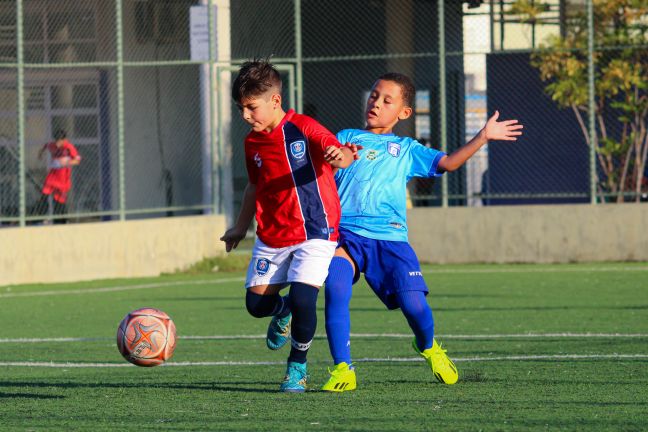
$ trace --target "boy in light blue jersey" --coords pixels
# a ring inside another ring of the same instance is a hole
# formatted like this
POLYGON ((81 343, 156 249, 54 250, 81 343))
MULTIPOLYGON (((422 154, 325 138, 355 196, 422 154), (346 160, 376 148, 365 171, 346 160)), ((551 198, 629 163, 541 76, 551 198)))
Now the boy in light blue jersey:
POLYGON ((373 86, 366 106, 366 126, 364 130, 343 130, 337 134, 338 141, 350 143, 361 151, 356 161, 347 168, 338 170, 335 177, 342 208, 339 245, 329 267, 329 273, 325 283, 325 302, 326 328, 330 349, 335 365, 330 378, 322 389, 326 391, 342 392, 355 389, 357 385, 355 371, 351 365, 349 304, 353 285, 363 272, 369 285, 389 309, 401 309, 414 333, 413 348, 426 360, 438 381, 453 385, 458 379, 457 369, 434 339, 434 323, 431 310, 425 298, 428 292, 416 255, 408 242, 406 218, 406 184, 413 177, 437 177, 448 171, 455 171, 489 140, 502 140, 515 141, 523 126, 512 120, 498 122, 498 111, 490 118, 483 129, 467 144, 449 155, 434 149, 428 148, 411 138, 395 136, 392 131, 396 123, 411 116, 415 90, 411 80, 406 76, 395 72, 380 76, 373 86))

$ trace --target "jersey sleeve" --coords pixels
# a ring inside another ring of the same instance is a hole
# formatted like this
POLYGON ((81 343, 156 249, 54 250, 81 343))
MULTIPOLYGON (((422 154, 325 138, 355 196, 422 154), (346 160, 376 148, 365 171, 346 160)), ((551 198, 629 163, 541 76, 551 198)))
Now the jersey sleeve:
POLYGON ((304 129, 303 131, 306 135, 311 145, 315 145, 323 150, 328 146, 342 147, 342 145, 335 135, 319 123, 313 119, 307 117, 307 121, 304 122, 304 129))
POLYGON ((246 140, 245 145, 245 160, 249 183, 256 185, 258 181, 258 170, 257 163, 255 160, 255 155, 251 154, 251 153, 248 149, 248 144, 246 140))
POLYGON ((71 159, 80 160, 81 160, 81 158, 78 152, 78 151, 74 145, 70 143, 68 143, 67 147, 71 159))
POLYGON ((443 173, 438 172, 438 163, 447 153, 431 148, 429 148, 421 144, 417 141, 413 140, 410 145, 410 154, 412 159, 410 177, 440 177, 443 173))
POLYGON ((351 143, 353 142, 354 134, 354 129, 345 129, 340 131, 339 131, 336 136, 338 141, 343 144, 346 144, 347 142, 351 143))

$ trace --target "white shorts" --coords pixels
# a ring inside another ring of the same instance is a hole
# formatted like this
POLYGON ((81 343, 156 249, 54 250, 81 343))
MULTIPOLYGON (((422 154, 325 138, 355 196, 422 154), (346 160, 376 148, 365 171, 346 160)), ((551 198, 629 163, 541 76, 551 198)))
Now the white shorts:
POLYGON ((252 253, 252 257, 248 269, 245 286, 247 288, 260 285, 279 284, 287 284, 291 282, 299 282, 315 286, 321 287, 327 276, 329 266, 338 243, 331 241, 319 239, 307 240, 298 244, 282 248, 273 248, 266 245, 257 238, 252 253))

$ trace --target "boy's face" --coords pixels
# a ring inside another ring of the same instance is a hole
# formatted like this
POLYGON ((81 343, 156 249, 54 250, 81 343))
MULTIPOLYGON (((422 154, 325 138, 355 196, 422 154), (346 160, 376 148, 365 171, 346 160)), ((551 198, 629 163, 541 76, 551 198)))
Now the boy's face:
POLYGON ((412 113, 412 107, 406 106, 402 94, 402 90, 400 85, 395 82, 386 80, 379 80, 374 84, 367 101, 367 105, 365 114, 366 118, 366 129, 370 130, 376 133, 390 133, 396 123, 409 117, 412 113))
POLYGON ((243 99, 237 104, 242 117, 246 123, 250 125, 253 131, 257 132, 264 131, 269 132, 277 126, 283 116, 278 116, 278 112, 281 111, 281 95, 271 92, 267 92, 261 95, 243 99))
POLYGON ((65 143, 65 139, 59 139, 55 141, 56 146, 59 148, 63 147, 64 143, 65 143))

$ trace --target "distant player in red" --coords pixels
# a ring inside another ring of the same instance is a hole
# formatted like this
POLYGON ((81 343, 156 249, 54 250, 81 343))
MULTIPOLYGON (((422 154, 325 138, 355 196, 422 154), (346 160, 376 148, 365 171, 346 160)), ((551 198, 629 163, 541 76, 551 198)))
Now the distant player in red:
POLYGON ((317 294, 327 275, 329 265, 337 245, 340 205, 332 169, 348 167, 354 159, 353 152, 339 143, 334 135, 313 119, 290 110, 286 114, 281 105, 281 76, 269 62, 255 60, 242 66, 232 88, 232 97, 239 107, 242 117, 252 128, 245 140, 245 155, 249 181, 245 189, 240 212, 235 225, 222 236, 228 253, 244 238, 255 213, 258 226, 256 241, 246 279, 246 307, 250 314, 258 318, 272 316, 266 345, 271 349, 279 349, 292 337, 286 375, 279 389, 285 392, 304 392, 307 379, 306 355, 314 336, 317 322, 316 309, 317 294), (290 283, 290 295, 282 298, 278 292, 290 283))
MULTIPOLYGON (((63 215, 67 213, 66 205, 67 197, 72 185, 71 178, 72 171, 71 167, 79 165, 81 158, 76 148, 71 142, 67 140, 66 132, 62 130, 57 130, 54 136, 55 141, 45 144, 40 150, 38 156, 40 159, 45 151, 49 151, 51 158, 48 166, 49 170, 42 189, 42 195, 38 205, 38 214, 43 214, 47 213, 48 203, 48 197, 51 195, 53 199, 53 213, 56 215, 63 215)), ((66 219, 62 218, 56 218, 53 223, 66 223, 66 219)))

